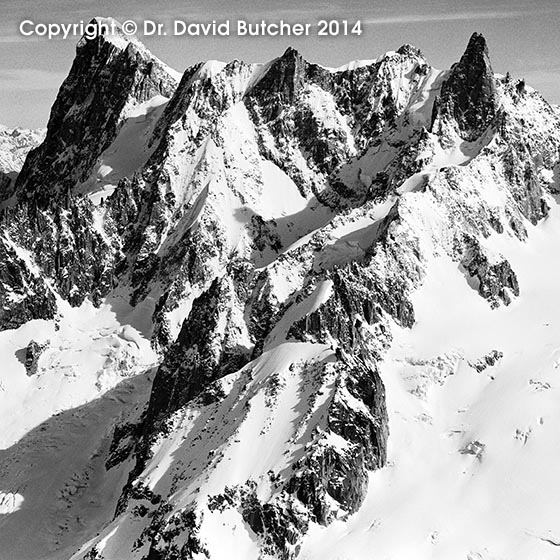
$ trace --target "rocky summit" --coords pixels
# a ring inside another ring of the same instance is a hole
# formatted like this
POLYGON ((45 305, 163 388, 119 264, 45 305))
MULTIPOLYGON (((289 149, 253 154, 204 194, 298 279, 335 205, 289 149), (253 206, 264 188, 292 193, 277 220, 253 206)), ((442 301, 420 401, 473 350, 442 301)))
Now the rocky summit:
POLYGON ((554 466, 560 458, 557 433, 560 305, 554 295, 559 282, 560 216, 559 206, 560 111, 522 81, 494 73, 484 36, 473 34, 464 53, 448 71, 433 68, 418 49, 407 44, 380 57, 334 69, 309 62, 293 48, 266 64, 208 61, 176 73, 135 39, 120 33, 79 40, 73 65, 52 109, 46 133, 0 129, 0 227, 0 347, 4 362, 0 377, 0 557, 12 560, 363 559, 553 559, 559 550, 558 488, 554 466))

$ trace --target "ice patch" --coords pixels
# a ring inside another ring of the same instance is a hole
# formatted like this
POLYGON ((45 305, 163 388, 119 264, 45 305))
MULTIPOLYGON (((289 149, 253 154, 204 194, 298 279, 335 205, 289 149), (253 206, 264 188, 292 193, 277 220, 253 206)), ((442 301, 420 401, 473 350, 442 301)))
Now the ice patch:
POLYGON ((7 515, 12 513, 20 509, 24 501, 24 499, 22 495, 18 493, 6 492, 0 492, 0 515, 7 515))

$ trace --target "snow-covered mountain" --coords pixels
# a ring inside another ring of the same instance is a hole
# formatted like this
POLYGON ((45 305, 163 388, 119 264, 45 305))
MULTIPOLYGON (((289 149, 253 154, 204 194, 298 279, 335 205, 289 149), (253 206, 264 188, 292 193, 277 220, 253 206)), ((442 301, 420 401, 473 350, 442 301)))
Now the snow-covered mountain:
POLYGON ((36 147, 43 142, 46 130, 41 129, 33 130, 20 128, 10 129, 0 125, 0 170, 4 173, 18 173, 21 169, 29 151, 36 147))
POLYGON ((560 113, 522 81, 493 73, 484 37, 474 33, 460 61, 444 72, 431 67, 420 51, 408 45, 375 59, 331 69, 307 62, 293 48, 266 64, 205 62, 177 74, 136 41, 122 34, 79 41, 75 61, 53 107, 44 141, 27 157, 10 198, 4 201, 0 229, 0 346, 5 365, 0 370, 0 550, 9 560, 342 559, 556 559, 560 540, 555 464, 560 458, 558 387, 560 307, 554 294, 560 278, 560 209, 557 202, 560 137, 560 113))
POLYGON ((13 188, 15 185, 15 180, 22 167, 27 155, 32 149, 37 147, 44 139, 46 131, 42 129, 36 130, 24 129, 20 128, 10 129, 0 125, 0 206, 2 206, 2 201, 10 197, 13 193, 13 188))

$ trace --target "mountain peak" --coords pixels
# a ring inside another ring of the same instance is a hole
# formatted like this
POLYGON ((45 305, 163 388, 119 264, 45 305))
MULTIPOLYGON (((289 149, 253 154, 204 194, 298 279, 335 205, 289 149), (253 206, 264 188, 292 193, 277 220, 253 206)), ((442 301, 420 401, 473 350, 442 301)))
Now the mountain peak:
POLYGON ((87 176, 99 155, 113 140, 130 104, 142 103, 158 95, 169 97, 174 93, 180 75, 150 53, 148 49, 133 36, 127 36, 117 21, 111 18, 95 17, 89 24, 97 26, 97 33, 86 33, 77 44, 76 55, 69 74, 61 86, 50 116, 45 141, 36 153, 31 154, 18 177, 16 188, 19 196, 26 198, 39 196, 36 200, 41 207, 49 203, 53 195, 73 187, 87 176), (88 139, 76 144, 78 137, 88 139))
POLYGON ((291 46, 289 46, 280 58, 286 60, 297 60, 304 61, 304 59, 300 52, 296 49, 291 46))
POLYGON ((92 18, 88 25, 88 29, 96 28, 96 33, 85 33, 77 44, 77 50, 79 50, 92 42, 101 43, 108 43, 120 51, 124 51, 132 45, 134 46, 135 50, 140 52, 147 57, 151 56, 149 50, 133 35, 126 34, 123 30, 121 24, 113 18, 109 17, 96 16, 92 18))
POLYGON ((407 56, 411 56, 420 58, 424 59, 424 55, 420 49, 410 44, 406 43, 401 46, 396 52, 401 55, 407 56))
POLYGON ((456 63, 465 71, 471 75, 478 74, 478 75, 493 76, 493 72, 490 60, 488 46, 485 37, 481 34, 476 32, 471 35, 465 51, 459 63, 456 63))
POLYGON ((434 125, 439 126, 450 118, 456 121, 459 135, 467 140, 473 140, 479 137, 487 128, 495 116, 497 107, 495 82, 494 75, 490 61, 487 44, 483 34, 473 32, 466 49, 459 62, 453 65, 448 78, 442 86, 441 96, 434 106, 434 125))
POLYGON ((481 52, 488 56, 488 48, 486 40, 482 33, 474 32, 471 36, 469 40, 465 54, 472 52, 481 52))
MULTIPOLYGON (((518 92, 516 82, 493 78, 484 38, 476 33, 452 69, 443 73, 432 67, 408 44, 373 61, 355 61, 335 70, 307 61, 292 47, 267 64, 209 61, 188 67, 178 87, 166 67, 137 48, 135 39, 112 33, 113 20, 93 20, 110 26, 85 38, 53 107, 46 140, 27 159, 15 197, 0 173, 0 191, 11 196, 0 212, 0 501, 2 558, 63 560, 182 559, 230 560, 232 550, 246 560, 318 560, 341 557, 392 557, 400 550, 424 549, 443 559, 451 551, 480 551, 511 560, 555 554, 547 542, 560 542, 542 511, 553 512, 560 498, 555 469, 560 449, 550 451, 560 417, 555 367, 559 362, 560 303, 554 295, 560 280, 560 208, 554 196, 559 190, 560 116, 537 94, 518 92), (479 496, 504 496, 502 507, 483 509, 467 532, 460 527, 468 512, 479 512, 479 496), (520 501, 518 488, 535 488, 535 465, 543 493, 530 492, 520 501), (401 530, 421 510, 423 523, 412 533, 401 530), (427 130, 436 97, 435 131, 427 130), (512 557, 511 541, 522 553, 512 557)), ((3 138, 13 151, 15 134, 0 127, 0 172, 3 138)))
POLYGON ((266 72, 253 89, 253 94, 258 94, 259 91, 267 95, 272 91, 278 92, 282 100, 280 106, 274 108, 272 112, 275 114, 283 103, 291 103, 297 93, 301 88, 305 80, 306 70, 309 65, 307 62, 297 50, 290 46, 286 50, 283 55, 275 59, 268 64, 266 72))

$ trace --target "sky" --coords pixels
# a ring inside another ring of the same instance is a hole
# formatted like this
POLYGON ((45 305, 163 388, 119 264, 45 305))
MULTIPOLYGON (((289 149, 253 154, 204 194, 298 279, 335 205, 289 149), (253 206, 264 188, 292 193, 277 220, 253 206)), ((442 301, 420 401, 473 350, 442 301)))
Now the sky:
POLYGON ((38 23, 86 23, 94 16, 110 16, 120 21, 133 20, 141 25, 147 19, 163 24, 170 31, 166 37, 146 37, 140 32, 137 37, 160 59, 181 72, 198 61, 213 59, 226 61, 237 59, 253 62, 265 62, 281 54, 289 45, 297 48, 307 60, 328 66, 339 66, 351 60, 375 58, 406 43, 421 48, 431 66, 444 70, 460 58, 472 33, 476 31, 485 34, 494 71, 524 79, 553 103, 560 103, 560 2, 556 0, 498 0, 494 1, 472 0, 468 3, 463 0, 324 0, 249 1, 245 0, 49 0, 2 0, 3 16, 0 26, 0 123, 7 126, 46 127, 51 107, 60 86, 71 66, 78 37, 71 37, 65 40, 21 36, 19 26, 24 19, 38 23), (175 19, 197 23, 232 21, 232 27, 237 20, 301 23, 313 23, 311 37, 240 37, 233 33, 228 37, 173 37, 173 23, 175 19), (362 21, 361 36, 316 37, 315 25, 320 19, 333 20, 362 21))

